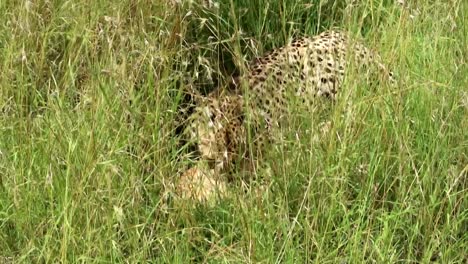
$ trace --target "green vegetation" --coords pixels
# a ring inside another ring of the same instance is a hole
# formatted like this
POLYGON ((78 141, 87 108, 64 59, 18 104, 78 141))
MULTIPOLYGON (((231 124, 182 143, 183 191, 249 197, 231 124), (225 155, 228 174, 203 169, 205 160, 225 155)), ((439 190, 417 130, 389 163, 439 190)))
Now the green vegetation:
POLYGON ((208 6, 215 1, 14 1, 0 1, 0 214, 0 263, 107 263, 112 262, 151 263, 223 262, 304 263, 419 262, 466 263, 468 214, 467 183, 468 159, 468 70, 467 66, 468 6, 463 0, 434 0, 408 1, 403 6, 391 0, 342 1, 306 1, 230 0, 208 6), (183 92, 188 85, 205 92, 225 83, 230 75, 243 69, 246 61, 284 43, 292 36, 304 34, 313 35, 332 27, 348 30, 379 52, 398 77, 398 88, 384 87, 370 93, 365 81, 352 74, 347 78, 346 89, 350 102, 342 101, 332 108, 326 117, 317 118, 299 114, 290 127, 317 131, 320 123, 330 120, 329 133, 318 141, 311 135, 296 141, 294 129, 283 145, 275 147, 258 172, 265 184, 253 182, 246 190, 232 183, 233 195, 212 206, 174 203, 169 188, 185 165, 175 132, 178 105, 184 102, 183 92))

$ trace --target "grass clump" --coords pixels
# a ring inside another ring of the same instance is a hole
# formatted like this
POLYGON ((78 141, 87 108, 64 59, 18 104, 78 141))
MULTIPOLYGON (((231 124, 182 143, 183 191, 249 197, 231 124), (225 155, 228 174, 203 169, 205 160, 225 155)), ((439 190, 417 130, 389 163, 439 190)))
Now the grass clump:
POLYGON ((11 1, 0 4, 0 142, 0 263, 65 262, 270 262, 421 262, 466 263, 468 139, 466 134, 468 102, 467 79, 467 5, 462 1, 359 1, 289 1, 227 1, 123 1, 116 3, 77 1, 11 1), (284 43, 292 36, 317 33, 332 27, 340 27, 362 37, 368 45, 380 51, 383 59, 397 74, 398 88, 382 87, 373 91, 359 76, 349 75, 344 86, 350 100, 332 107, 324 118, 298 114, 285 133, 285 143, 272 150, 258 174, 267 178, 263 191, 243 191, 232 188, 235 194, 210 207, 191 204, 173 205, 168 187, 185 165, 177 158, 182 155, 176 134, 179 106, 185 102, 184 90, 191 86, 205 93, 224 84, 230 75, 243 70, 246 61, 284 43), (317 140, 310 134, 296 131, 318 131, 325 126, 328 132, 317 140))

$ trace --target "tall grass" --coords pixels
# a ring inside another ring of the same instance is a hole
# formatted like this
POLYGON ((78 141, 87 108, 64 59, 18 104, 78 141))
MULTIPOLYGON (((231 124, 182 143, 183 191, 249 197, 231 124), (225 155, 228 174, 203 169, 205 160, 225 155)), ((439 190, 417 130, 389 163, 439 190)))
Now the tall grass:
POLYGON ((460 0, 440 1, 408 1, 402 6, 392 1, 298 1, 230 0, 208 5, 214 1, 5 1, 0 2, 0 133, 0 263, 71 262, 145 262, 162 263, 209 262, 348 263, 371 262, 413 262, 466 263, 467 231, 468 102, 467 35, 467 4, 460 0), (175 130, 179 119, 178 106, 186 102, 184 91, 192 87, 205 93, 226 83, 226 78, 245 69, 246 61, 286 42, 291 36, 315 34, 331 27, 340 27, 361 38, 381 54, 384 61, 397 73, 398 86, 373 90, 358 76, 349 74, 345 84, 345 99, 336 104, 323 117, 298 113, 287 130, 284 143, 273 147, 258 172, 263 182, 246 191, 234 183, 230 188, 233 195, 212 206, 173 203, 170 185, 185 166, 175 130), (328 132, 316 138, 320 128, 327 128, 328 132))

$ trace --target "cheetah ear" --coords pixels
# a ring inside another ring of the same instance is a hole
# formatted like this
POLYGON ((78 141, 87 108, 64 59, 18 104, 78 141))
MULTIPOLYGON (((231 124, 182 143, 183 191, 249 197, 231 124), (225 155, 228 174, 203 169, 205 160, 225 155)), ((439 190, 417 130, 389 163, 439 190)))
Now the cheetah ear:
POLYGON ((191 93, 191 96, 193 101, 196 105, 200 105, 204 102, 205 96, 202 95, 198 90, 194 89, 193 90, 191 93))

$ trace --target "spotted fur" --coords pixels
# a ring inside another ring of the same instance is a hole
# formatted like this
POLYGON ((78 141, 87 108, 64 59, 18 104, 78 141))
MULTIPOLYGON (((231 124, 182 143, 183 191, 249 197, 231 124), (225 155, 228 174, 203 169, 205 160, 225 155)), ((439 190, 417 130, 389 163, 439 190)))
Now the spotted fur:
POLYGON ((273 140, 271 131, 276 127, 280 127, 283 119, 291 114, 288 110, 292 101, 299 102, 305 106, 313 105, 317 97, 324 97, 334 100, 341 89, 346 71, 352 62, 363 72, 377 72, 386 79, 393 82, 392 74, 381 61, 380 57, 358 41, 354 41, 345 33, 338 31, 328 31, 311 38, 306 37, 294 40, 289 44, 272 51, 260 58, 255 59, 248 67, 247 72, 244 77, 239 78, 234 90, 223 89, 207 96, 197 107, 194 114, 189 118, 189 124, 187 128, 187 134, 198 147, 200 158, 211 163, 216 170, 223 170, 231 167, 239 157, 246 158, 252 151, 248 152, 247 142, 251 142, 255 149, 262 150, 264 144, 273 140), (300 100, 290 100, 291 96, 300 100))

